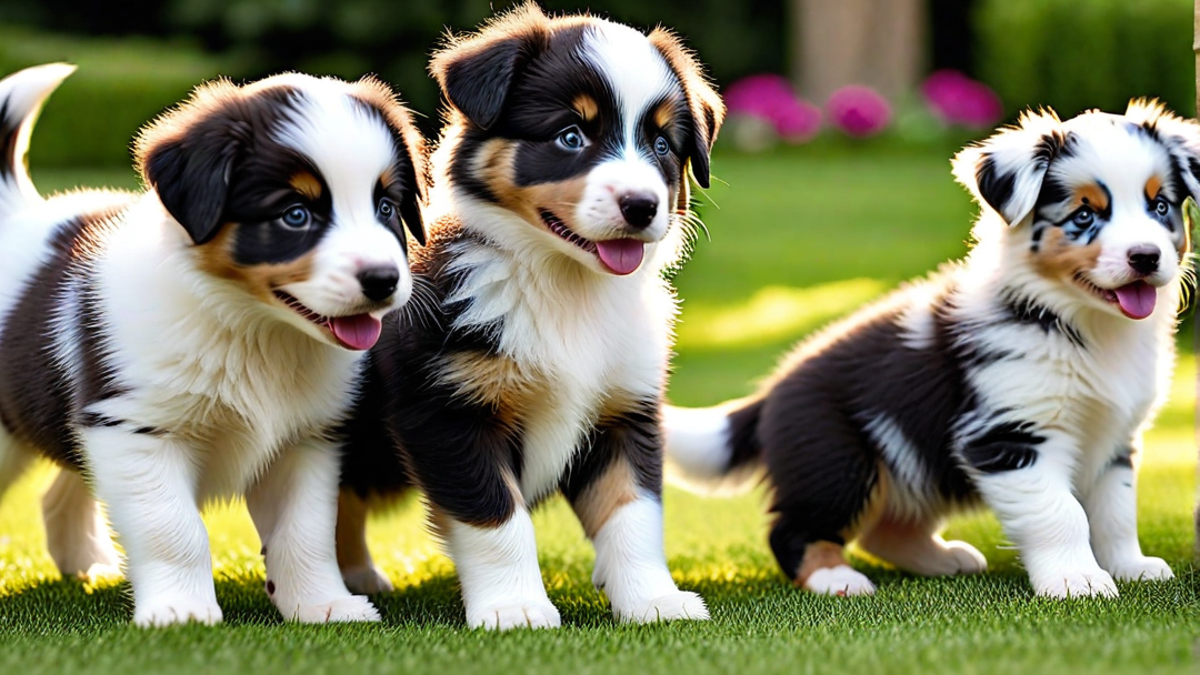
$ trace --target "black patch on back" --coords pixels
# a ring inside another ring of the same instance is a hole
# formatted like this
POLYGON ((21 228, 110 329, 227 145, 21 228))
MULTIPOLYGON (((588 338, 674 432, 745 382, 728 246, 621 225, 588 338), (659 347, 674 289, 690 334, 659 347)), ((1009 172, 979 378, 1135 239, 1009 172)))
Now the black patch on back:
POLYGON ((120 213, 127 204, 83 214, 57 227, 49 242, 49 255, 46 261, 26 283, 17 302, 4 320, 0 340, 0 421, 15 437, 60 463, 78 468, 82 460, 70 426, 77 421, 87 425, 104 425, 108 422, 100 417, 76 420, 74 411, 81 410, 87 403, 120 390, 120 385, 108 374, 98 342, 102 339, 103 323, 88 313, 88 303, 79 298, 81 314, 72 321, 84 327, 80 348, 81 372, 65 372, 53 354, 53 339, 60 327, 54 323, 55 312, 70 284, 84 282, 83 256, 97 248, 96 239, 108 220, 120 213))

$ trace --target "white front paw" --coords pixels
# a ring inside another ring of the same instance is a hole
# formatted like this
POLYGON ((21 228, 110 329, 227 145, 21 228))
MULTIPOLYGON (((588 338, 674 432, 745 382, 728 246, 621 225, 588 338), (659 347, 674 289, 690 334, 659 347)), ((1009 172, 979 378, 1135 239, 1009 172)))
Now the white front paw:
POLYGON ((804 584, 805 588, 815 593, 840 596, 870 595, 875 593, 876 588, 866 576, 845 564, 830 568, 822 568, 812 572, 804 584))
POLYGON ((163 596, 149 601, 135 603, 134 624, 141 627, 160 627, 195 622, 208 625, 220 623, 223 617, 222 611, 213 599, 183 596, 169 597, 163 596))
POLYGON ((1118 596, 1118 590, 1111 575, 1097 567, 1087 571, 1067 571, 1039 574, 1036 579, 1032 579, 1036 595, 1062 599, 1065 598, 1100 597, 1114 598, 1118 596))
POLYGON ((1160 558, 1143 556, 1132 560, 1119 562, 1113 565, 1110 570, 1112 576, 1121 581, 1164 581, 1174 578, 1174 574, 1167 563, 1160 558))
POLYGON ((708 620, 710 616, 704 600, 697 593, 684 591, 677 591, 653 599, 641 607, 631 612, 625 612, 615 611, 619 620, 627 622, 640 623, 648 623, 679 620, 708 620))
POLYGON ((297 606, 290 614, 279 607, 287 619, 303 623, 373 622, 377 622, 381 620, 379 612, 365 596, 357 595, 349 595, 326 602, 297 606))
POLYGON ((497 603, 482 607, 469 607, 467 612, 468 627, 502 631, 518 628, 556 628, 561 625, 560 612, 548 600, 544 601, 497 603))
POLYGON ((946 549, 957 564, 956 574, 975 574, 987 572, 987 561, 981 552, 969 543, 955 540, 946 542, 946 549))
POLYGON ((368 595, 390 592, 395 589, 391 582, 383 572, 373 565, 368 565, 360 567, 342 570, 342 574, 345 584, 350 591, 357 594, 368 595))

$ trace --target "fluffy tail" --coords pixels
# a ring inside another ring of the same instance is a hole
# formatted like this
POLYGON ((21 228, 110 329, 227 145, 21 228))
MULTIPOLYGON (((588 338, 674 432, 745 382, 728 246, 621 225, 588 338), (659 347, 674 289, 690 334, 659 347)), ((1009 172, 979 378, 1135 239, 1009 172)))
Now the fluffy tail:
POLYGON ((758 441, 757 428, 763 402, 760 396, 728 402, 712 408, 688 409, 665 406, 663 413, 663 426, 666 448, 668 475, 672 482, 694 492, 710 494, 726 494, 739 492, 751 486, 761 471, 761 447, 758 441))
POLYGON ((28 202, 41 199, 30 179, 25 160, 32 128, 46 99, 76 67, 68 64, 57 63, 32 67, 15 73, 0 81, 0 197, 0 214, 5 214, 28 202))

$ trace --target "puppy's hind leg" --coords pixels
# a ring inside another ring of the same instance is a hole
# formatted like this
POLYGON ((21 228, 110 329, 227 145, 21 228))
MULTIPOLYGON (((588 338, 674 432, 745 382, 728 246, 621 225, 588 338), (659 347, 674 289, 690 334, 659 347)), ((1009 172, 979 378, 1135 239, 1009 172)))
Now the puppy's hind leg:
POLYGON ((868 527, 857 541, 858 546, 875 556, 887 561, 908 572, 925 576, 938 576, 981 573, 987 570, 986 558, 975 548, 963 541, 947 541, 938 534, 939 524, 932 522, 907 522, 886 512, 880 519, 868 527))
POLYGON ((63 468, 43 497, 43 516, 49 553, 64 577, 75 576, 90 578, 120 576, 120 559, 112 541, 108 526, 96 500, 92 496, 89 488, 80 474, 72 469, 63 468))
POLYGON ((387 577, 375 564, 370 554, 366 538, 366 525, 369 508, 365 500, 349 489, 343 489, 340 493, 338 501, 338 515, 336 529, 337 558, 340 570, 347 587, 351 592, 366 595, 388 592, 393 590, 393 585, 387 577))

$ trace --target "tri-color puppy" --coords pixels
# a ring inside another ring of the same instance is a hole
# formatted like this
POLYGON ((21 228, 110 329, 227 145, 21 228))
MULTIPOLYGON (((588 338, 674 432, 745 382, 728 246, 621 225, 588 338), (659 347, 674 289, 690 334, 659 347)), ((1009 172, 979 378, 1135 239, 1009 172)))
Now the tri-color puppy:
POLYGON ((954 158, 954 174, 982 206, 968 258, 885 298, 798 346, 756 395, 708 410, 669 409, 665 416, 669 458, 693 481, 732 484, 764 467, 773 494, 771 546, 783 571, 798 584, 820 593, 859 594, 875 591, 868 578, 846 565, 842 546, 853 539, 867 552, 919 575, 981 572, 986 559, 969 544, 939 537, 944 520, 956 510, 981 504, 991 508, 1018 549, 1038 596, 1116 596, 1114 580, 1167 579, 1173 575, 1163 560, 1142 555, 1136 528, 1135 471, 1142 436, 1169 386, 1182 277, 1190 272, 1190 241, 1180 212, 1183 199, 1200 191, 1200 127, 1148 102, 1133 102, 1123 116, 1090 111, 1063 123, 1051 112, 1033 114, 954 158))
POLYGON ((647 35, 626 26, 586 16, 549 18, 528 4, 437 51, 430 67, 449 103, 448 122, 433 161, 430 245, 414 252, 413 270, 434 311, 390 321, 371 357, 371 379, 349 435, 339 529, 341 561, 351 586, 367 591, 389 586, 372 565, 363 538, 364 496, 414 483, 428 495, 434 527, 457 566, 469 626, 497 628, 558 626, 560 619, 543 586, 530 512, 539 502, 561 490, 596 546, 595 584, 605 590, 618 620, 640 622, 709 616, 701 597, 678 589, 667 568, 663 545, 659 410, 677 304, 662 271, 679 261, 690 217, 688 169, 702 187, 709 183, 709 154, 724 108, 694 59, 671 33, 658 29, 647 35))
POLYGON ((0 489, 7 487, 34 456, 45 455, 65 467, 44 500, 50 554, 65 575, 118 565, 118 558, 83 476, 103 503, 126 552, 138 625, 220 621, 200 504, 244 493, 265 550, 268 593, 285 618, 308 622, 376 620, 379 615, 366 598, 348 593, 337 567, 334 543, 339 453, 329 434, 350 408, 363 355, 378 339, 383 314, 404 304, 412 291, 402 219, 420 240, 421 142, 389 88, 369 78, 353 83, 286 74, 241 87, 222 81, 203 85, 183 104, 147 127, 136 141, 136 158, 147 192, 78 191, 43 199, 33 188, 23 162, 31 127, 43 100, 74 68, 60 63, 21 71, 0 83, 0 489))

